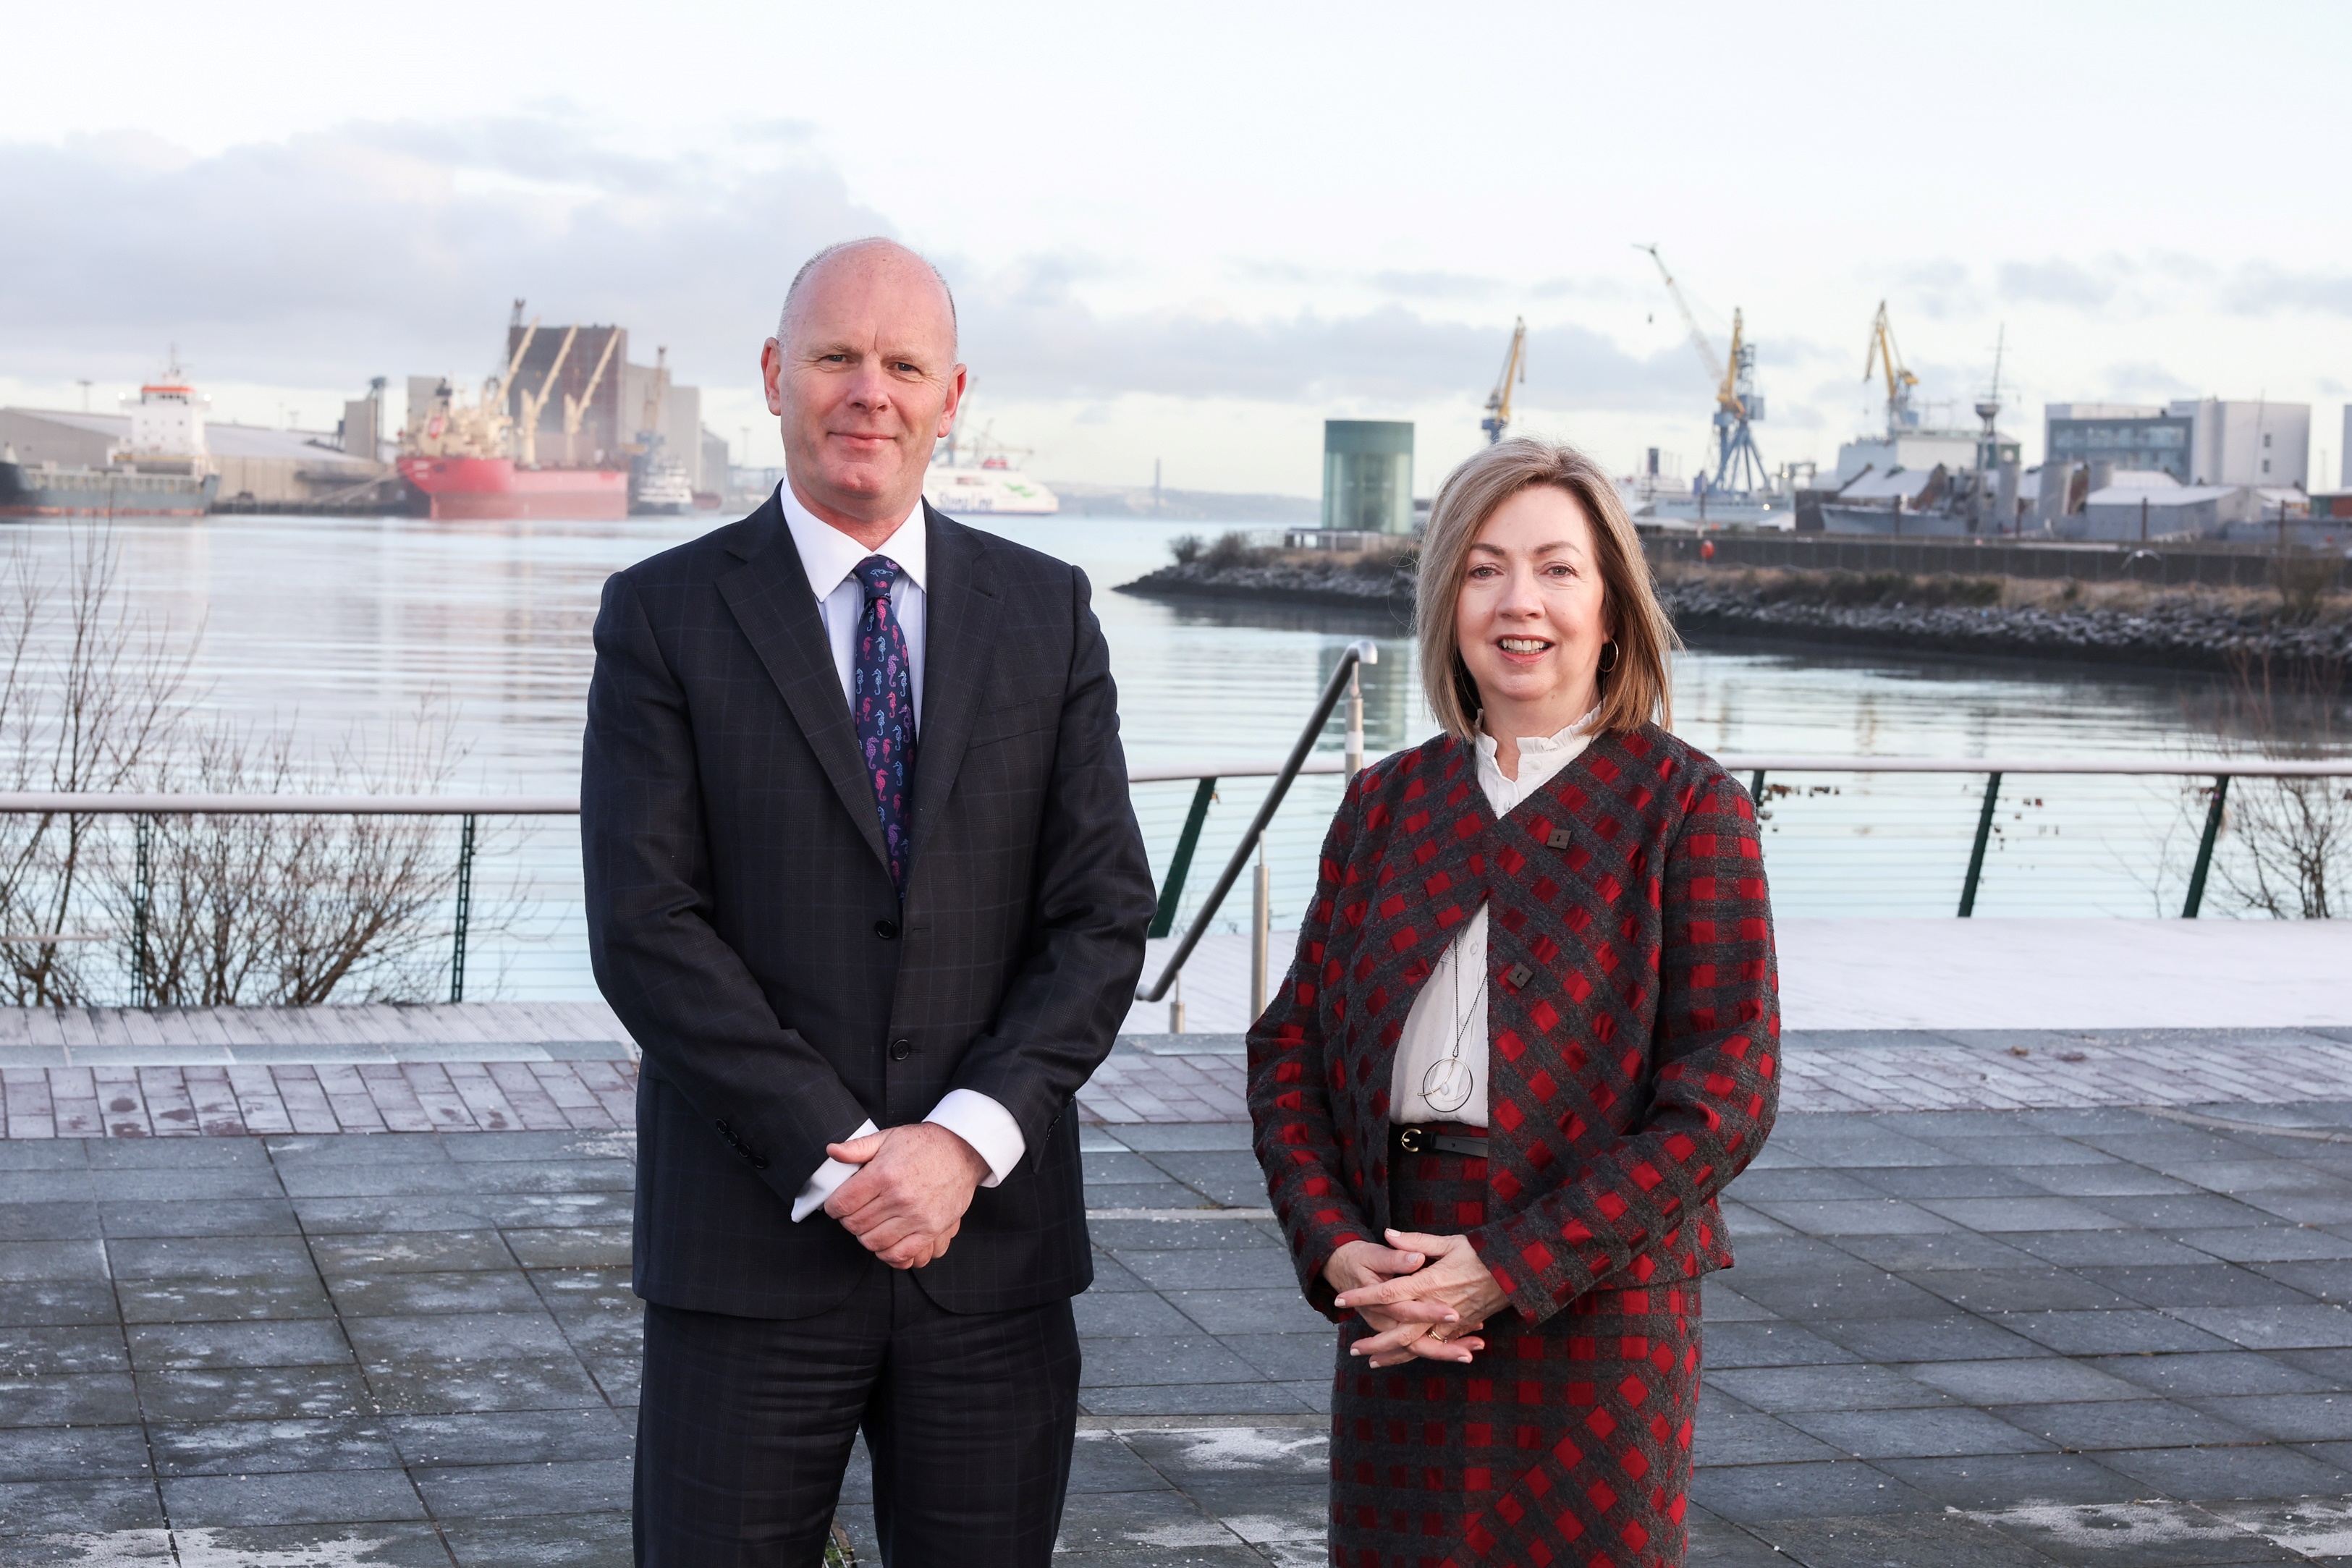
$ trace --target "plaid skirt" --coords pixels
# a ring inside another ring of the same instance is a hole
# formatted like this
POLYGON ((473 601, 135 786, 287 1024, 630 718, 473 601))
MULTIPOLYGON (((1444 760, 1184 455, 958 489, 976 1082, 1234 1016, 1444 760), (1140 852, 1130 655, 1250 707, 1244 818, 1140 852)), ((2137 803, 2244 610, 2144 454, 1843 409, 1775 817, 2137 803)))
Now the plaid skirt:
MULTIPOLYGON (((1696 1280, 1670 1289, 1591 1291, 1532 1328, 1508 1307, 1481 1333, 1488 1346, 1467 1366, 1422 1360, 1375 1371, 1347 1350, 1371 1331, 1356 1322, 1340 1330, 1334 1384, 1329 1549, 1336 1568, 1499 1568, 1503 1564, 1589 1568, 1680 1568, 1686 1550, 1685 1511, 1701 1359, 1700 1290, 1696 1280)), ((1392 1211, 1400 1228, 1453 1235, 1484 1222, 1486 1161, 1433 1153, 1392 1160, 1392 1211)))

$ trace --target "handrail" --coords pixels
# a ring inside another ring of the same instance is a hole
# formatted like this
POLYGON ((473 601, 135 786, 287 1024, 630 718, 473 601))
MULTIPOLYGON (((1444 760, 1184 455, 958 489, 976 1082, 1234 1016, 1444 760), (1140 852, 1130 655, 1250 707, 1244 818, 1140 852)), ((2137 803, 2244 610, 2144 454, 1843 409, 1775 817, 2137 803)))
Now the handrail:
MULTIPOLYGON (((581 802, 575 796, 489 795, 139 793, 0 791, 0 814, 550 816, 578 815, 581 802)), ((1732 773, 1850 773, 2080 775, 2265 778, 2352 777, 2352 758, 2298 761, 2217 757, 2150 762, 2109 758, 1836 757, 1726 753, 1716 760, 1732 773)), ((1349 769, 1339 757, 1298 758, 1289 759, 1130 768, 1131 784, 1228 779, 1340 775, 1349 769)), ((1330 706, 1318 705, 1321 721, 1328 722, 1330 706)))
POLYGON ((1360 664, 1377 664, 1377 645, 1368 638, 1351 642, 1343 652, 1310 717, 1301 732, 1286 761, 1218 879, 1154 986, 1137 993, 1138 1000, 1150 1002, 1160 1000, 1205 932, 1223 900, 1239 876, 1264 831, 1351 682, 1360 664))

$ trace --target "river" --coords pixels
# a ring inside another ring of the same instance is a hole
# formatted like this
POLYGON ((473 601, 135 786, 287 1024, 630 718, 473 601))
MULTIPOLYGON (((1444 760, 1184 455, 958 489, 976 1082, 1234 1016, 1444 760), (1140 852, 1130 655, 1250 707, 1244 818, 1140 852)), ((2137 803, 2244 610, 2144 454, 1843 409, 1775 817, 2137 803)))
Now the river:
MULTIPOLYGON (((493 792, 569 792, 576 788, 583 697, 593 666, 589 631, 606 574, 713 526, 711 517, 581 524, 216 517, 195 522, 121 522, 114 528, 127 601, 194 654, 192 676, 205 708, 245 723, 291 728, 314 753, 410 733, 421 705, 445 716, 465 757, 446 787, 493 792)), ((1709 751, 1819 755, 2107 756, 2168 759, 2210 752, 2221 682, 2194 674, 1754 645, 1697 647, 1676 659, 1676 729, 1709 751)), ((1294 738, 1339 649, 1357 635, 1379 640, 1380 664, 1365 673, 1370 750, 1391 751, 1430 734, 1411 642, 1388 612, 1160 602, 1110 591, 1166 560, 1171 538, 1214 525, 1059 517, 995 520, 991 528, 1086 568, 1111 649, 1131 761, 1199 766, 1280 756, 1294 738)), ((1784 915, 1951 914, 1982 798, 1979 779, 1788 776, 1768 779, 1768 862, 1784 915)), ((2175 914, 2200 807, 2180 783, 2015 778, 2007 782, 1977 913, 1987 915, 2175 914)), ((490 894, 527 873, 534 899, 513 932, 475 958, 468 996, 575 997, 591 989, 579 930, 577 863, 569 822, 546 822, 483 866, 490 894)), ((1276 925, 1295 925, 1337 780, 1308 779, 1292 795, 1270 839, 1276 925)), ((1239 780, 1221 789, 1191 889, 1204 888, 1263 793, 1263 781, 1239 780)), ((1191 786, 1139 786, 1136 797, 1157 873, 1166 867, 1191 786)), ((71 549, 65 526, 35 522, 9 530, 16 547, 55 567, 71 549)), ((2236 912, 2225 891, 2208 900, 2209 915, 2236 912)), ((1340 747, 1335 721, 1321 748, 1340 747)))

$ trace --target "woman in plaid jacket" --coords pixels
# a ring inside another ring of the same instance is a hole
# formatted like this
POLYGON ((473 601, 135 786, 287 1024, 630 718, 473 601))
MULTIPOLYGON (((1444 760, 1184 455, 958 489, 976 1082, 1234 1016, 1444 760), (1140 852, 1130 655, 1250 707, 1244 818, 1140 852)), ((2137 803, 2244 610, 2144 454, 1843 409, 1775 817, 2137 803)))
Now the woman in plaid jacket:
POLYGON ((1419 570, 1421 668, 1442 735, 1366 769, 1351 782, 1323 849, 1318 889, 1284 986, 1248 1039, 1255 1144, 1309 1301, 1341 1325, 1334 1393, 1330 1545, 1340 1568, 1681 1563, 1700 1361, 1700 1277, 1732 1261, 1715 1196, 1762 1145, 1776 1110, 1779 1014, 1770 917, 1751 801, 1716 762, 1669 735, 1668 626, 1611 478, 1574 450, 1517 438, 1491 446, 1452 474, 1435 502, 1419 570))

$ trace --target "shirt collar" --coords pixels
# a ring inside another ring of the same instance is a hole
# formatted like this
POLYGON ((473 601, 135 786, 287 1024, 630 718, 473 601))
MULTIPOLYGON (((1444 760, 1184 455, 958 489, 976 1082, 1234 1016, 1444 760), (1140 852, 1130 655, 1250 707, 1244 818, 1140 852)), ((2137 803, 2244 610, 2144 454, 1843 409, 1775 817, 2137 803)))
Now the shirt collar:
POLYGON ((822 601, 851 576, 859 563, 876 553, 889 557, 914 587, 923 589, 927 568, 928 529, 924 522, 922 499, 919 497, 912 510, 879 549, 870 550, 846 534, 818 518, 798 501, 787 478, 779 483, 778 499, 814 597, 822 601))
MULTIPOLYGON (((1549 737, 1520 737, 1517 742, 1522 752, 1539 752, 1558 749, 1576 743, 1580 735, 1597 719, 1600 708, 1598 705, 1583 716, 1549 737)), ((1498 754, 1497 741, 1483 728, 1483 709, 1478 717, 1480 727, 1475 736, 1477 750, 1482 758, 1491 759, 1498 754)))

